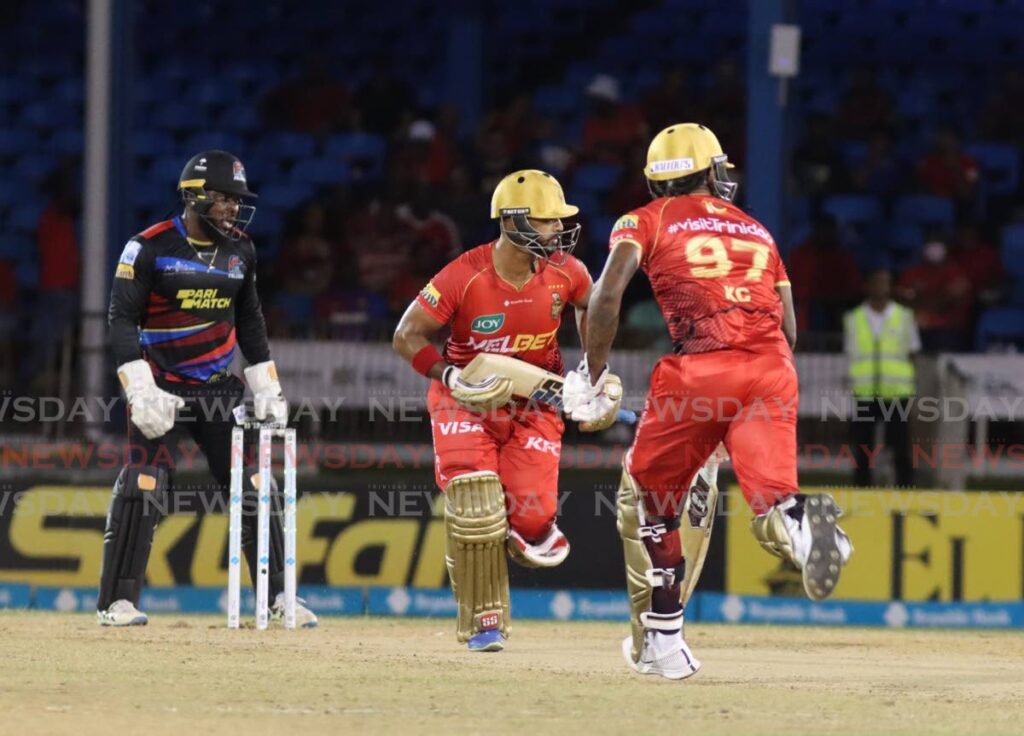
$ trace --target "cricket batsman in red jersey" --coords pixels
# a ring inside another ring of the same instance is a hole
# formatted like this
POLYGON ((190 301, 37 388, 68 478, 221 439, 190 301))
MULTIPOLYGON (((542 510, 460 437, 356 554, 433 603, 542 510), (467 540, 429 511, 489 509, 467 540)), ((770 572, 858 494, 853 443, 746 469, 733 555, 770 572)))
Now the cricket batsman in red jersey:
MULTIPOLYGON (((566 229, 561 220, 577 215, 579 208, 566 204, 561 186, 551 175, 534 169, 512 173, 499 183, 492 198, 491 217, 500 221, 500 237, 464 253, 434 276, 403 315, 394 337, 394 348, 422 374, 432 379, 428 395, 435 454, 436 483, 445 492, 446 562, 458 607, 457 636, 472 651, 503 650, 509 627, 509 597, 506 552, 514 561, 529 567, 552 567, 563 562, 570 545, 555 523, 559 458, 564 424, 558 413, 550 406, 513 400, 511 380, 496 375, 472 384, 460 377, 460 369, 480 352, 510 355, 562 376, 564 368, 556 337, 564 308, 574 306, 580 338, 585 346, 587 306, 592 285, 588 270, 570 254, 580 235, 579 224, 566 229), (446 325, 451 331, 441 354, 429 339, 446 325)), ((610 401, 608 410, 581 428, 600 430, 613 422, 619 405, 610 401)))
POLYGON ((611 253, 589 303, 586 359, 567 378, 563 395, 566 414, 579 421, 603 412, 609 403, 602 390, 609 352, 617 327, 622 294, 638 267, 647 274, 675 345, 674 354, 661 357, 652 372, 646 406, 632 447, 625 457, 618 503, 618 528, 623 539, 634 634, 623 641, 623 655, 634 670, 678 680, 689 676, 701 667, 683 639, 683 608, 700 572, 710 533, 693 535, 688 532, 703 515, 714 514, 703 467, 723 442, 754 517, 751 530, 764 549, 798 566, 809 598, 822 600, 834 590, 841 569, 853 551, 849 539, 836 523, 841 512, 830 495, 800 495, 796 467, 797 378, 792 352, 797 337, 790 283, 772 237, 763 226, 732 203, 737 185, 728 179, 729 162, 713 132, 700 124, 675 124, 658 133, 649 147, 645 173, 653 201, 619 218, 610 236, 611 253))

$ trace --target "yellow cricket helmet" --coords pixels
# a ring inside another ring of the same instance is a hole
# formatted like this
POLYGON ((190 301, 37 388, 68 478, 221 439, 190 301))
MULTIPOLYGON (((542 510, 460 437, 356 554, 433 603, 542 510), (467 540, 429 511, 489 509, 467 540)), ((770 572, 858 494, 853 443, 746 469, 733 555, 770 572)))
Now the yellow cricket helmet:
POLYGON ((543 236, 530 225, 529 219, 561 220, 578 214, 580 208, 566 203, 563 190, 557 179, 545 172, 533 169, 515 171, 503 178, 496 187, 491 200, 491 218, 500 220, 501 231, 513 244, 526 250, 538 257, 548 259, 559 253, 564 254, 570 252, 578 241, 581 229, 579 224, 550 236, 543 236), (506 219, 511 219, 514 229, 506 227, 506 219))
POLYGON ((578 207, 566 203, 563 189, 557 180, 548 173, 533 169, 515 171, 503 178, 496 187, 491 200, 491 218, 495 219, 516 214, 524 214, 536 219, 560 219, 573 216, 579 212, 578 207))
MULTIPOLYGON (((667 182, 696 174, 712 168, 714 175, 713 194, 730 201, 735 194, 737 184, 731 181, 726 170, 733 167, 714 133, 704 125, 693 123, 681 123, 669 126, 658 133, 649 145, 644 174, 650 184, 656 182, 667 182)), ((667 196, 656 192, 667 192, 665 187, 650 187, 654 196, 667 196)))

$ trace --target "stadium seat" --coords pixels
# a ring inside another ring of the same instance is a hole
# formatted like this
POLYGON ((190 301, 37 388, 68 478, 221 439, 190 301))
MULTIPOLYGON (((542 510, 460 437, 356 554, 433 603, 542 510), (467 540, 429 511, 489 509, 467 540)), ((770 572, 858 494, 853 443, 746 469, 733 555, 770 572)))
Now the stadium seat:
POLYGON ((20 122, 23 127, 39 130, 46 130, 50 131, 63 128, 68 128, 82 125, 82 115, 80 110, 72 104, 47 101, 32 101, 24 107, 20 116, 20 122))
POLYGON ((7 156, 16 155, 27 150, 31 150, 38 145, 36 136, 31 131, 23 129, 5 129, 0 129, 0 156, 7 156))
POLYGON ((225 150, 238 156, 245 162, 243 141, 238 134, 213 130, 194 133, 187 140, 185 146, 188 151, 197 153, 201 151, 215 149, 225 150))
POLYGON ((33 236, 37 228, 44 205, 40 202, 30 202, 26 201, 11 210, 6 221, 6 228, 13 233, 22 235, 33 236))
POLYGON ((602 192, 607 192, 616 184, 622 173, 622 166, 606 164, 585 164, 577 169, 573 177, 573 186, 585 191, 602 192))
MULTIPOLYGON (((138 129, 131 135, 131 143, 134 155, 140 157, 151 158, 174 153, 178 148, 172 136, 163 131, 148 129, 138 129)), ((182 159, 182 166, 186 162, 182 159)))
POLYGON ((378 135, 363 133, 351 133, 332 136, 326 141, 324 153, 327 158, 344 161, 352 168, 359 168, 367 177, 374 178, 382 176, 387 152, 387 144, 384 138, 378 135))
POLYGON ((881 219, 882 209, 880 199, 867 195, 835 195, 827 198, 822 205, 822 210, 836 218, 841 224, 859 224, 875 222, 881 219))
POLYGON ((1012 344, 1020 348, 1024 348, 1024 309, 1014 308, 1004 308, 1000 309, 990 309, 983 313, 978 323, 976 333, 976 350, 985 351, 994 346, 1012 344))
POLYGON ((54 169, 56 162, 53 156, 48 154, 29 153, 20 156, 14 164, 13 171, 17 179, 38 184, 54 169))
POLYGON ((269 182, 266 186, 261 187, 258 191, 260 199, 257 205, 259 209, 257 214, 261 215, 266 203, 276 208, 291 210, 297 207, 313 195, 313 188, 309 186, 297 186, 293 184, 285 184, 269 182))
POLYGON ((189 103, 175 100, 154 105, 152 113, 149 117, 150 124, 159 129, 177 132, 193 131, 206 129, 209 124, 209 119, 205 110, 189 103))
POLYGON ((897 221, 917 223, 921 225, 936 225, 949 226, 953 223, 955 213, 953 203, 949 200, 941 197, 926 195, 910 195, 902 197, 896 202, 894 210, 894 217, 897 221))
POLYGON ((315 141, 313 137, 307 134, 290 132, 276 132, 263 136, 256 147, 258 154, 262 157, 279 161, 286 161, 290 162, 311 157, 315 149, 315 141))
POLYGON ((1000 243, 1001 259, 1008 274, 1015 277, 1024 277, 1024 224, 1014 224, 1003 228, 1000 243))
POLYGON ((256 108, 250 104, 225 108, 218 118, 218 128, 228 131, 232 131, 241 134, 248 134, 260 131, 265 124, 256 108))
POLYGON ((996 194, 1007 194, 1015 191, 1019 183, 1019 174, 1020 156, 1016 147, 1011 144, 984 142, 978 142, 968 146, 967 150, 978 162, 984 174, 983 184, 988 192, 996 194))
POLYGON ((292 181, 308 183, 316 186, 335 185, 345 183, 351 179, 351 168, 347 162, 336 159, 326 158, 312 158, 295 162, 290 174, 292 181))
POLYGON ((81 128, 68 128, 61 130, 55 131, 49 143, 49 148, 54 152, 61 155, 73 155, 82 154, 84 149, 84 136, 81 128))

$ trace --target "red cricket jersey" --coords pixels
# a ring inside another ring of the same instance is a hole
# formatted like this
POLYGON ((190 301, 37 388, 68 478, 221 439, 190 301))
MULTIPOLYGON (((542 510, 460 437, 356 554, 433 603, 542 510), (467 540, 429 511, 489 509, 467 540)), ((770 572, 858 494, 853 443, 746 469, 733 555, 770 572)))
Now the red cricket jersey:
POLYGON ((733 349, 759 353, 792 354, 782 332, 783 306, 774 286, 790 284, 771 234, 759 223, 730 202, 709 195, 688 195, 657 199, 623 216, 614 224, 609 245, 627 240, 641 247, 641 267, 649 278, 678 354, 702 353, 733 349))
POLYGON ((443 324, 450 324, 451 332, 443 351, 445 360, 457 366, 464 366, 479 353, 495 353, 511 355, 552 372, 564 374, 564 366, 556 338, 563 310, 568 305, 583 304, 591 284, 590 274, 578 259, 567 255, 561 264, 539 262, 538 271, 519 289, 500 277, 493 266, 494 241, 467 251, 443 268, 420 292, 416 300, 434 319, 443 324))

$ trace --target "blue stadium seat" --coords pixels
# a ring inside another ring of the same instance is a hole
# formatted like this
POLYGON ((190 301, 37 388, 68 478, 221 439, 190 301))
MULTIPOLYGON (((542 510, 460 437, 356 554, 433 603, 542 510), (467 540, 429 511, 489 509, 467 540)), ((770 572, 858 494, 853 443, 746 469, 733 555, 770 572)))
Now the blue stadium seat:
POLYGON ((382 176, 387 153, 387 141, 382 137, 374 134, 360 133, 334 135, 326 141, 324 152, 327 158, 348 162, 350 168, 359 168, 366 177, 375 178, 382 176))
POLYGON ((197 152, 205 150, 218 149, 230 152, 245 161, 243 140, 237 134, 220 131, 208 130, 192 134, 186 141, 185 148, 191 152, 197 152))
POLYGON ((258 154, 262 157, 278 161, 293 161, 310 157, 313 155, 316 143, 313 137, 307 134, 291 132, 274 132, 262 137, 256 147, 258 154))
POLYGON ((0 207, 4 207, 14 205, 20 202, 24 197, 24 187, 13 179, 5 176, 0 181, 0 207))
POLYGON ((979 142, 968 145, 967 150, 978 162, 984 174, 984 184, 987 191, 997 194, 1007 194, 1015 191, 1019 183, 1020 156, 1016 147, 1011 144, 984 142, 979 142))
POLYGON ((1001 259, 1008 274, 1014 277, 1024 278, 1024 224, 1014 224, 1004 228, 1001 235, 1000 247, 1001 259))
POLYGON ((66 128, 66 129, 55 131, 49 143, 49 148, 54 152, 63 155, 75 155, 82 154, 84 150, 84 137, 82 128, 66 128))
POLYGON ((822 205, 822 210, 836 218, 839 222, 845 224, 852 223, 857 224, 875 222, 881 219, 882 211, 881 203, 878 198, 867 195, 835 195, 827 198, 822 205))
POLYGON ((176 186, 183 169, 189 157, 176 154, 160 156, 155 158, 149 167, 148 172, 149 180, 157 182, 165 182, 169 185, 176 186))
POLYGON ((552 114, 562 116, 570 113, 580 105, 580 92, 578 88, 565 84, 560 85, 547 85, 539 87, 533 95, 533 108, 544 115, 552 114))
POLYGON ((30 130, 20 129, 10 129, 4 128, 0 130, 0 156, 6 156, 15 155, 37 147, 38 143, 36 136, 30 130))
POLYGON ((206 129, 209 124, 209 119, 205 110, 183 101, 175 100, 154 105, 152 113, 149 117, 150 123, 155 128, 177 132, 201 130, 206 129))
MULTIPOLYGON (((132 134, 131 141, 134 155, 139 157, 152 158, 173 153, 178 147, 173 137, 164 131, 149 129, 139 129, 132 134)), ((185 161, 183 159, 182 167, 185 161)))
POLYGON ((253 105, 241 105, 225 109, 218 118, 218 128, 239 133, 252 133, 260 131, 266 125, 253 105))
POLYGON ((54 130, 67 127, 82 126, 81 112, 74 105, 65 103, 45 101, 35 101, 26 105, 23 109, 20 116, 20 122, 23 127, 46 130, 54 130))
POLYGON ((20 103, 24 101, 38 96, 37 87, 31 80, 24 76, 19 75, 17 76, 10 76, 0 77, 0 103, 20 103))
POLYGON ((573 186, 586 191, 599 192, 607 192, 616 184, 622 173, 622 166, 595 163, 580 166, 573 175, 573 186))
MULTIPOLYGON (((255 216, 247 231, 253 239, 258 239, 262 242, 272 239, 277 240, 282 233, 284 224, 284 218, 279 210, 270 207, 259 205, 255 216)), ((261 251, 260 257, 266 255, 261 251)))
POLYGON ((976 350, 985 351, 991 347, 998 345, 1012 344, 1024 349, 1024 309, 1002 308, 988 310, 982 314, 977 326, 976 335, 976 350))
POLYGON ((212 107, 229 107, 240 102, 243 97, 238 85, 232 82, 214 79, 206 79, 202 81, 186 84, 184 90, 185 96, 196 103, 212 107))
POLYGON ((16 234, 33 236, 37 228, 40 216, 44 208, 43 203, 36 201, 25 201, 20 205, 11 210, 6 222, 6 228, 16 234))
POLYGON ((257 204, 259 209, 257 214, 261 216, 264 202, 273 207, 285 210, 292 210, 310 198, 313 194, 313 188, 309 186, 298 186, 294 184, 284 184, 271 182, 257 190, 260 198, 257 204))
POLYGON ((290 174, 292 181, 309 183, 318 186, 342 184, 351 180, 351 168, 348 163, 337 159, 321 158, 311 158, 295 162, 290 174))
POLYGON ((17 179, 38 184, 54 169, 56 163, 54 157, 49 154, 27 153, 18 158, 13 167, 13 173, 17 179))
POLYGON ((937 225, 948 226, 953 223, 955 214, 954 207, 950 200, 940 197, 928 195, 908 195, 897 200, 894 210, 894 219, 906 222, 913 222, 923 225, 937 225))

